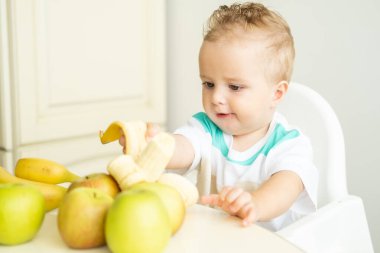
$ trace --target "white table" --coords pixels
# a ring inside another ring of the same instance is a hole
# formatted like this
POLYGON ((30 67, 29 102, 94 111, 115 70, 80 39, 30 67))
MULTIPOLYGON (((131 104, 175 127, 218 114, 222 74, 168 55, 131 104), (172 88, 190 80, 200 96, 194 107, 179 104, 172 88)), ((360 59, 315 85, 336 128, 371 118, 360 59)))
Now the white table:
MULTIPOLYGON (((247 227, 242 227, 240 220, 225 213, 214 209, 199 205, 194 205, 187 210, 187 214, 184 222, 181 228, 171 239, 164 253, 208 253, 213 252, 224 253, 237 252, 241 253, 248 252, 267 252, 298 253, 302 251, 276 234, 255 225, 247 227)), ((15 246, 0 246, 0 253, 65 253, 71 252, 94 253, 108 253, 110 252, 106 246, 88 250, 76 250, 68 248, 61 239, 57 228, 56 213, 53 212, 46 215, 43 225, 36 237, 30 242, 15 246)))

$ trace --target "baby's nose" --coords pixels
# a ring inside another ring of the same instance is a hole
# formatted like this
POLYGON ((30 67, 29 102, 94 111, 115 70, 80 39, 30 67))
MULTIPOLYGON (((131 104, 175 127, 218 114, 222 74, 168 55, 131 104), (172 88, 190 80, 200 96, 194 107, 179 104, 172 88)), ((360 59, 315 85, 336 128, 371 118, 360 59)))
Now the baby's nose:
POLYGON ((223 90, 219 88, 220 89, 215 89, 212 96, 212 100, 213 104, 225 104, 226 102, 226 97, 223 90))

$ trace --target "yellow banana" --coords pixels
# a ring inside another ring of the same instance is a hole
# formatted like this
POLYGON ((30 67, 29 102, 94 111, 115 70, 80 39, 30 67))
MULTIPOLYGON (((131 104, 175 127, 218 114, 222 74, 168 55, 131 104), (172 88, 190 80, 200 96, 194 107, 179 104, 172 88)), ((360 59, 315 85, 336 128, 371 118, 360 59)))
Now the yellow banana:
POLYGON ((49 211, 53 209, 58 207, 65 194, 67 189, 64 187, 52 184, 48 184, 39 182, 32 181, 20 178, 17 177, 10 174, 10 173, 0 166, 0 183, 18 183, 30 185, 34 186, 43 194, 45 201, 45 205, 46 211, 49 211))
POLYGON ((79 176, 72 173, 64 166, 53 161, 45 159, 39 158, 23 158, 18 160, 15 169, 15 175, 20 178, 41 182, 45 183, 56 184, 67 182, 71 182, 79 178, 79 176))
POLYGON ((183 198, 184 201, 186 205, 186 207, 190 206, 194 204, 198 201, 199 197, 198 188, 197 190, 196 186, 192 183, 186 178, 178 174, 172 173, 163 173, 158 180, 159 183, 165 184, 170 186, 176 189, 180 194, 183 198))
POLYGON ((145 122, 139 121, 124 122, 120 121, 115 121, 109 125, 105 132, 101 131, 100 130, 99 135, 102 144, 104 144, 118 140, 123 134, 125 138, 125 154, 131 155, 135 160, 145 147, 146 145, 146 140, 145 133, 146 135, 147 126, 145 122))

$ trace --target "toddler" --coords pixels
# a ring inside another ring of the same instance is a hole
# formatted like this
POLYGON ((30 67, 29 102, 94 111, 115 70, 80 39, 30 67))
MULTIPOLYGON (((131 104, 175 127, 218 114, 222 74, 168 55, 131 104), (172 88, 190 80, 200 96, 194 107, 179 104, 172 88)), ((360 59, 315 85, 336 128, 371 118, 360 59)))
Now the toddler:
MULTIPOLYGON (((300 217, 316 210, 316 201, 318 174, 312 160, 312 149, 308 138, 298 129, 288 124, 285 118, 277 112, 276 108, 287 92, 291 75, 295 52, 292 35, 287 23, 280 15, 259 3, 245 3, 228 6, 220 6, 209 18, 199 56, 199 69, 202 86, 202 100, 204 111, 194 115, 187 124, 175 131, 176 149, 167 169, 185 169, 189 172, 197 168, 202 160, 210 157, 212 172, 212 194, 201 197, 201 203, 216 206, 231 214, 241 218, 244 226, 254 223, 275 231, 291 223, 300 217)), ((152 126, 149 131, 154 132, 152 126)))

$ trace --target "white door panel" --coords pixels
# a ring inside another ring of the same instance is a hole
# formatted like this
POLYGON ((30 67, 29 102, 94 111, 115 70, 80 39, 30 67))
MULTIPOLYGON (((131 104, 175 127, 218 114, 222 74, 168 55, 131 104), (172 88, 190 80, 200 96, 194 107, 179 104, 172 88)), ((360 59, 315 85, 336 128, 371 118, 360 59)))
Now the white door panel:
POLYGON ((10 2, 10 35, 12 44, 10 57, 13 63, 13 92, 16 103, 16 112, 19 116, 16 122, 19 126, 18 141, 20 145, 39 143, 53 140, 92 134, 112 121, 139 119, 152 121, 165 124, 165 93, 164 10, 163 1, 87 0, 16 0, 10 2))

